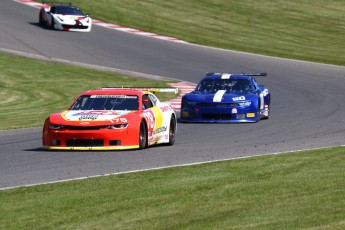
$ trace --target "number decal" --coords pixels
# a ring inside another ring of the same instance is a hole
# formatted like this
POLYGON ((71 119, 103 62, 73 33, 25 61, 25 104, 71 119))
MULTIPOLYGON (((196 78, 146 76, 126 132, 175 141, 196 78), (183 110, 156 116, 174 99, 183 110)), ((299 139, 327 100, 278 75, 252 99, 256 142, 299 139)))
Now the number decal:
POLYGON ((117 118, 112 120, 116 123, 122 122, 120 123, 127 123, 127 119, 125 118, 117 118))
POLYGON ((240 97, 236 97, 232 98, 234 102, 235 101, 246 100, 245 96, 238 96, 240 97))
POLYGON ((149 129, 152 130, 154 129, 155 125, 155 117, 152 110, 149 110, 145 112, 144 115, 146 117, 148 124, 149 129))

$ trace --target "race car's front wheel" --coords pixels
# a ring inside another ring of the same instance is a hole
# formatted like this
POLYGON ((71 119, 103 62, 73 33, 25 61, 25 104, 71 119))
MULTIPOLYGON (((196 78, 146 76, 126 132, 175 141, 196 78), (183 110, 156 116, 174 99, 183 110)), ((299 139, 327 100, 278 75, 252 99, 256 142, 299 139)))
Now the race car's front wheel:
POLYGON ((147 129, 145 123, 142 121, 140 125, 139 136, 139 149, 143 149, 146 148, 147 144, 147 136, 148 138, 147 129))

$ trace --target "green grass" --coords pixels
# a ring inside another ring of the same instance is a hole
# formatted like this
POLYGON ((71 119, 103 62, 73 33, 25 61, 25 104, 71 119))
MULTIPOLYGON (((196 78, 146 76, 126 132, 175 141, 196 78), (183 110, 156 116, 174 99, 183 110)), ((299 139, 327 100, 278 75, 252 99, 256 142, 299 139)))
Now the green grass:
POLYGON ((334 148, 270 156, 264 156, 185 167, 181 167, 95 178, 83 180, 0 191, 0 229, 345 229, 345 173, 345 147, 334 148))
POLYGON ((341 0, 326 1, 322 0, 275 0, 243 0, 239 1, 217 0, 210 1, 206 0, 146 0, 142 1, 132 0, 102 0, 94 1, 72 0, 72 3, 82 8, 84 12, 91 14, 93 18, 120 25, 174 37, 190 42, 209 46, 275 56, 341 65, 345 65, 345 1, 341 0))
MULTIPOLYGON (((35 60, 27 58, 17 57, 0 53, 0 96, 2 99, 0 102, 1 111, 0 112, 0 130, 30 127, 39 127, 43 125, 44 119, 52 113, 65 110, 76 97, 86 90, 97 89, 106 86, 130 87, 129 86, 167 87, 168 81, 158 81, 131 77, 104 71, 99 71, 80 67, 65 65, 49 62, 35 60)), ((170 93, 162 94, 156 94, 163 101, 176 95, 170 93)))

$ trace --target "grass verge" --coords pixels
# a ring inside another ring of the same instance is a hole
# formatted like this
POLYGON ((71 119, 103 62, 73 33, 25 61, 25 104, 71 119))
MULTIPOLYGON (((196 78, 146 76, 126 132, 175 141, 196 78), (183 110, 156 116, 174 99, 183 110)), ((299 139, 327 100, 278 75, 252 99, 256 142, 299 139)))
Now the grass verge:
MULTIPOLYGON (((52 113, 65 110, 73 100, 75 98, 84 91, 92 89, 97 89, 106 86, 131 87, 135 86, 154 87, 167 87, 168 81, 160 81, 131 77, 104 71, 99 71, 86 68, 60 64, 9 55, 0 53, 0 96, 2 99, 0 102, 1 111, 0 112, 0 130, 30 127, 38 127, 43 125, 44 119, 52 113)), ((172 93, 161 93, 156 95, 163 101, 176 96, 172 93)))
POLYGON ((200 0, 147 0, 143 1, 131 0, 118 1, 114 0, 102 0, 94 1, 72 0, 72 3, 82 8, 84 12, 91 14, 93 18, 120 25, 174 37, 193 43, 222 48, 282 57, 341 65, 345 65, 345 1, 341 0, 328 1, 320 0, 278 0, 274 1, 268 0, 245 0, 239 1, 217 0, 210 1, 200 0))
POLYGON ((345 189, 344 185, 345 147, 333 148, 269 156, 264 156, 198 165, 102 177, 83 180, 0 191, 0 229, 228 229, 345 229, 345 189))

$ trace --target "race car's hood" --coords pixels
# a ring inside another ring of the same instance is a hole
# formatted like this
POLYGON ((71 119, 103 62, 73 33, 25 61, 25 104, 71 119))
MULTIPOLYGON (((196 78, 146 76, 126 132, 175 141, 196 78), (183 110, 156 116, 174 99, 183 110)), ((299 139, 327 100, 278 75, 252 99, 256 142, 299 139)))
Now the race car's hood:
POLYGON ((77 21, 84 21, 88 19, 89 17, 81 15, 69 15, 59 14, 55 14, 54 17, 59 20, 65 24, 72 24, 76 22, 77 21))
POLYGON ((238 92, 234 92, 228 93, 224 90, 219 90, 215 92, 196 92, 190 93, 185 95, 185 100, 186 98, 188 101, 199 102, 227 102, 225 103, 234 102, 251 100, 258 95, 255 95, 257 94, 238 92))
POLYGON ((68 110, 63 112, 50 115, 50 122, 54 124, 67 125, 74 125, 78 124, 83 125, 92 125, 111 124, 119 121, 115 120, 129 116, 138 111, 116 110, 118 111, 95 110, 68 110))

